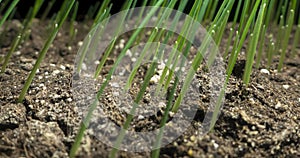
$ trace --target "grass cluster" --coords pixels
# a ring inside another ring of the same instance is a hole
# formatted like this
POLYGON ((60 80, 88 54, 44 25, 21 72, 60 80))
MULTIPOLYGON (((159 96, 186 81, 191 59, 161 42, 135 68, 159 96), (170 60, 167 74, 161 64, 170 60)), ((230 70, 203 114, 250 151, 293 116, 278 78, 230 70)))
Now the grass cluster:
MULTIPOLYGON (((229 27, 229 32, 228 39, 222 54, 225 59, 228 59, 228 65, 226 69, 226 79, 217 104, 216 109, 213 114, 213 121, 209 127, 212 129, 216 121, 221 103, 221 98, 224 96, 226 87, 238 57, 241 53, 242 46, 246 46, 246 50, 245 57, 246 61, 245 70, 243 76, 243 81, 247 86, 251 80, 251 75, 253 68, 260 68, 262 61, 267 61, 265 67, 270 68, 275 57, 279 55, 279 63, 277 67, 279 72, 283 69, 286 56, 295 56, 300 42, 300 0, 294 0, 289 1, 281 0, 259 0, 255 1, 247 0, 243 1, 233 0, 225 0, 221 2, 208 0, 195 0, 187 13, 192 19, 204 25, 218 47, 224 37, 225 29, 229 27)), ((41 21, 52 16, 48 28, 52 29, 41 51, 35 64, 24 85, 19 97, 18 102, 22 102, 32 82, 36 72, 44 58, 57 33, 69 16, 70 23, 69 30, 71 41, 76 35, 76 30, 73 26, 76 19, 77 13, 80 3, 75 0, 65 0, 57 14, 50 15, 48 14, 56 0, 50 0, 47 5, 48 7, 42 12, 40 9, 44 2, 43 0, 36 0, 34 5, 29 10, 20 30, 11 45, 9 52, 1 62, 1 73, 4 73, 12 55, 17 50, 18 46, 23 44, 28 38, 30 32, 32 20, 36 17, 37 13, 41 13, 41 21)), ((177 98, 173 98, 179 80, 175 77, 171 90, 167 106, 160 125, 160 133, 157 137, 156 144, 153 145, 152 157, 159 157, 159 149, 162 138, 163 128, 168 119, 168 113, 177 111, 198 67, 202 63, 203 59, 201 52, 206 51, 208 42, 211 42, 211 38, 205 37, 195 57, 192 62, 192 69, 188 71, 182 88, 177 98)), ((98 2, 89 9, 85 17, 85 21, 93 20, 93 26, 91 26, 91 31, 84 43, 78 67, 76 71, 80 72, 82 67, 83 61, 88 51, 96 51, 96 49, 90 48, 91 43, 91 39, 96 32, 92 30, 101 22, 110 15, 113 4, 110 0, 104 0, 102 3, 98 2)), ((169 39, 176 38, 175 44, 172 55, 167 62, 167 66, 178 64, 184 66, 184 61, 176 60, 179 55, 177 51, 187 56, 192 45, 189 41, 181 36, 177 36, 173 33, 162 29, 152 28, 150 35, 147 41, 149 43, 162 39, 158 44, 168 44, 169 39)), ((116 68, 123 58, 127 50, 134 46, 136 43, 140 43, 141 37, 145 33, 145 29, 136 29, 132 34, 117 58, 113 66, 110 70, 104 82, 101 86, 97 94, 97 98, 99 98, 108 84, 116 68)), ((9 23, 12 19, 16 11, 15 7, 20 0, 0 0, 0 13, 1 17, 0 22, 1 32, 0 41, 7 30, 5 23, 9 23)), ((187 10, 187 1, 182 1, 172 0, 168 1, 160 0, 143 0, 141 6, 153 6, 171 8, 182 12, 187 10)), ((91 106, 88 113, 80 128, 70 152, 70 157, 75 157, 77 151, 93 112, 97 104, 97 99, 91 106)), ((132 112, 134 112, 143 96, 158 63, 153 62, 148 70, 138 93, 134 99, 134 105, 132 105, 132 112)), ((109 156, 115 157, 122 142, 125 133, 133 119, 133 115, 129 114, 109 156)), ((94 78, 98 77, 105 63, 116 44, 117 36, 110 43, 100 61, 94 74, 94 78)), ((173 72, 165 68, 158 83, 158 91, 161 89, 167 89, 174 75, 173 72)), ((127 81, 125 89, 129 89, 140 65, 146 53, 149 48, 145 47, 141 54, 141 58, 137 59, 136 64, 127 81)), ((164 19, 171 17, 170 12, 165 12, 161 11, 157 16, 158 19, 155 25, 163 26, 164 19)), ((147 14, 146 18, 140 18, 139 28, 142 28, 151 18, 158 8, 154 8, 147 14)), ((191 31, 192 21, 186 20, 181 31, 182 34, 195 34, 191 31)), ((128 0, 123 5, 121 10, 126 10, 136 7, 138 0, 128 0)), ((217 54, 211 54, 206 62, 210 66, 214 61, 217 54)), ((181 17, 176 14, 171 27, 175 27, 181 17)), ((155 53, 157 58, 161 58, 162 50, 157 48, 155 53)), ((134 16, 129 10, 124 18, 119 20, 124 21, 129 17, 134 16)), ((100 38, 103 33, 101 31, 96 33, 100 38)))

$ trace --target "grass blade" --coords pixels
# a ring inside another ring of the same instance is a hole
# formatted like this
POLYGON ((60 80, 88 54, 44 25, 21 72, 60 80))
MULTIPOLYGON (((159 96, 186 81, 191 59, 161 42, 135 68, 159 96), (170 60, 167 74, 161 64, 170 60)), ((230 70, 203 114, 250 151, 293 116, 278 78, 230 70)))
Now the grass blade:
POLYGON ((1 28, 3 24, 6 20, 10 14, 13 10, 15 6, 16 6, 19 1, 20 0, 13 0, 11 4, 7 10, 6 11, 4 15, 0 20, 0 26, 1 28))
MULTIPOLYGON (((107 85, 109 80, 110 80, 113 73, 122 59, 125 55, 126 52, 134 42, 136 38, 141 31, 141 29, 137 29, 130 38, 123 49, 115 62, 115 63, 107 75, 106 79, 101 86, 98 92, 97 91, 97 96, 93 103, 88 110, 88 112, 85 119, 84 120, 81 124, 79 131, 80 132, 76 135, 75 142, 74 142, 70 151, 70 157, 75 157, 77 151, 80 145, 80 143, 83 137, 83 134, 86 129, 86 127, 90 121, 92 116, 92 114, 97 105, 98 99, 102 94, 104 90, 107 85)), ((148 21, 149 21, 151 17, 155 12, 158 8, 153 8, 147 15, 142 22, 139 27, 139 28, 143 28, 148 21)), ((163 1, 164 0, 161 0, 157 2, 156 6, 160 6, 163 1)), ((118 149, 114 148, 111 152, 114 152, 116 155, 116 153, 118 149)))
POLYGON ((258 15, 258 19, 257 19, 253 33, 253 38, 251 38, 250 44, 250 48, 248 54, 247 52, 247 57, 245 71, 244 75, 243 80, 246 85, 248 85, 250 81, 251 72, 252 70, 252 66, 254 59, 259 38, 261 29, 263 25, 262 26, 265 13, 265 10, 267 5, 266 0, 264 0, 259 11, 258 15))
POLYGON ((290 36, 291 33, 294 20, 295 11, 296 5, 296 1, 292 1, 292 8, 289 12, 288 21, 287 28, 283 38, 282 45, 282 50, 279 61, 278 68, 279 73, 282 69, 284 60, 285 60, 286 53, 287 49, 290 36))
POLYGON ((41 17, 41 21, 45 21, 45 20, 53 6, 56 0, 52 0, 48 2, 47 7, 43 13, 41 17))
POLYGON ((65 12, 63 13, 61 18, 58 24, 55 24, 55 27, 45 44, 42 50, 39 55, 38 59, 37 59, 35 64, 32 70, 31 71, 29 76, 26 81, 18 99, 18 102, 22 102, 23 101, 26 94, 33 79, 37 70, 38 69, 46 54, 55 37, 62 25, 66 19, 72 7, 75 2, 75 0, 73 0, 69 2, 65 12))

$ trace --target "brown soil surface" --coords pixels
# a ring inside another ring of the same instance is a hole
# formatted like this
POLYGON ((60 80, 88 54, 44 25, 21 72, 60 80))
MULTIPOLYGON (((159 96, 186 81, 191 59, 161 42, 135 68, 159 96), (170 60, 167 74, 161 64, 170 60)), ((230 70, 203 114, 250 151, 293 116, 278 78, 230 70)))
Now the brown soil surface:
MULTIPOLYGON (((23 103, 17 103, 18 96, 28 75, 35 62, 47 36, 47 24, 36 20, 30 36, 13 55, 5 72, 0 77, 0 157, 67 157, 81 122, 75 103, 76 98, 72 93, 72 78, 75 58, 79 47, 78 42, 83 40, 88 32, 89 24, 78 23, 75 27, 79 30, 77 36, 73 43, 69 41, 68 26, 61 30, 47 54, 39 69, 23 103)), ((261 71, 266 66, 262 63, 260 69, 254 69, 252 75, 252 82, 246 87, 243 83, 241 77, 245 61, 240 58, 231 78, 227 89, 223 108, 213 131, 200 138, 195 136, 196 131, 192 128, 173 142, 161 149, 161 157, 300 157, 300 51, 298 47, 296 58, 287 57, 282 73, 275 71, 278 61, 276 57, 268 74, 261 71)), ((91 132, 86 132, 77 157, 107 157, 111 148, 93 136, 91 132)), ((11 43, 16 35, 20 25, 17 20, 7 24, 7 32, 1 39, 0 56, 4 57, 9 50, 11 43)), ((199 109, 194 119, 194 123, 201 123, 209 102, 207 86, 202 87, 203 94, 200 94, 199 109)), ((151 127, 151 123, 161 119, 161 115, 142 121, 136 121, 137 127, 133 130, 150 130, 157 127, 151 127)), ((108 109, 107 113, 112 113, 111 118, 117 124, 124 121, 122 113, 108 109)), ((151 153, 131 153, 120 151, 119 157, 149 157, 151 153)), ((198 71, 198 75, 201 82, 206 83, 205 73, 198 71)), ((139 75, 143 77, 146 66, 140 68, 139 75)), ((109 98, 103 98, 106 105, 112 105, 109 98)), ((106 64, 107 70, 113 62, 106 64)), ((226 43, 227 33, 222 43, 226 43)), ((220 51, 225 50, 222 45, 220 51)), ((144 98, 145 103, 150 101, 144 98)), ((140 82, 138 77, 135 82, 140 82)))

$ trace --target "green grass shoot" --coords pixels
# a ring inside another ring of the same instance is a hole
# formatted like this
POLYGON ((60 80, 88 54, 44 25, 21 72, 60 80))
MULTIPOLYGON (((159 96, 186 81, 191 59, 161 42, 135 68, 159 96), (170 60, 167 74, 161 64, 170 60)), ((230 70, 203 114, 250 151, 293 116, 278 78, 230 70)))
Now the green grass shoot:
POLYGON ((58 23, 55 24, 54 29, 46 42, 37 59, 33 68, 31 71, 29 76, 26 81, 18 99, 18 102, 23 102, 23 101, 31 83, 36 73, 36 72, 44 58, 49 48, 57 34, 62 25, 66 19, 72 7, 75 2, 75 0, 71 0, 73 1, 69 1, 69 2, 64 11, 64 12, 61 13, 61 18, 60 18, 58 23))

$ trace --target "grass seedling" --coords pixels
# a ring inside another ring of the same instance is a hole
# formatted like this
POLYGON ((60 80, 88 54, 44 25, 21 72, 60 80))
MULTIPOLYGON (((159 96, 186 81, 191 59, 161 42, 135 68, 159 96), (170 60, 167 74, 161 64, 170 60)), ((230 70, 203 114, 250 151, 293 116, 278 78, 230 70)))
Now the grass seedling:
POLYGON ((238 32, 240 32, 241 33, 243 29, 246 22, 245 20, 247 19, 242 17, 245 17, 249 9, 250 4, 250 0, 245 0, 244 2, 244 6, 243 7, 241 16, 239 25, 238 32))
POLYGON ((112 3, 108 8, 108 6, 110 2, 110 0, 105 0, 101 5, 94 20, 94 22, 92 28, 94 27, 101 21, 107 17, 109 12, 110 12, 112 5, 112 3))
MULTIPOLYGON (((9 24, 12 20, 12 19, 14 16, 16 12, 17 8, 17 7, 13 9, 13 10, 7 19, 8 23, 7 21, 3 26, 3 29, 0 35, 0 49, 2 45, 2 41, 3 41, 6 34, 9 28, 8 29, 9 24)), ((1 74, 1 70, 0 72, 1 74)))
MULTIPOLYGON (((176 100, 172 109, 173 112, 177 112, 177 110, 178 110, 184 95, 185 95, 196 71, 203 59, 202 53, 200 52, 206 52, 207 49, 210 42, 211 44, 212 40, 210 37, 210 33, 211 35, 213 31, 214 33, 214 29, 220 18, 221 17, 226 14, 221 15, 224 11, 224 10, 219 10, 216 16, 209 29, 208 33, 204 38, 203 42, 202 42, 200 47, 198 50, 198 52, 194 58, 194 59, 192 62, 192 69, 191 67, 187 74, 182 88, 178 97, 176 100)), ((228 8, 233 1, 232 0, 230 1, 224 1, 221 6, 221 7, 225 8, 226 5, 228 8)), ((226 12, 226 9, 225 11, 226 12)))
MULTIPOLYGON (((227 85, 237 58, 243 46, 247 47, 245 72, 243 78, 245 85, 249 84, 254 60, 256 56, 256 63, 255 67, 259 69, 261 59, 265 56, 264 52, 266 52, 267 60, 267 67, 270 68, 274 54, 280 52, 280 57, 277 71, 281 71, 283 66, 288 49, 289 40, 293 39, 291 50, 291 55, 296 56, 296 49, 299 45, 300 35, 300 17, 296 28, 296 32, 294 38, 290 37, 295 18, 299 13, 299 7, 300 2, 295 0, 291 1, 261 0, 256 1, 246 0, 244 1, 239 1, 236 9, 227 44, 224 57, 227 56, 230 46, 233 43, 232 51, 228 62, 226 82, 222 90, 212 117, 212 121, 209 128, 213 129, 221 104, 222 98, 225 94, 225 90, 227 85), (273 27, 278 32, 274 40, 272 36, 265 39, 265 36, 268 31, 272 31, 273 27), (248 45, 244 42, 251 31, 248 45), (236 22, 240 19, 238 30, 235 30, 236 22), (236 36, 234 42, 231 41, 236 31, 236 36)), ((174 100, 176 87, 179 81, 178 77, 174 76, 174 69, 179 63, 181 68, 185 61, 180 60, 181 55, 187 56, 192 44, 181 36, 176 35, 172 32, 159 28, 152 29, 149 39, 145 43, 160 41, 155 52, 158 59, 163 55, 162 51, 165 44, 169 44, 169 39, 177 38, 164 70, 158 83, 156 96, 162 88, 165 92, 170 86, 172 79, 175 80, 168 95, 167 107, 160 123, 160 129, 151 154, 152 157, 159 157, 160 147, 165 124, 167 123, 169 110, 176 112, 183 98, 189 87, 196 70, 202 62, 203 58, 201 52, 205 52, 209 43, 213 40, 208 36, 205 37, 192 63, 192 67, 188 72, 180 93, 175 102, 173 108, 171 108, 174 100), (163 39, 163 42, 158 40, 163 39)), ((205 21, 211 24, 207 28, 209 34, 213 35, 216 44, 220 45, 221 40, 231 12, 233 4, 238 1, 230 0, 223 0, 221 6, 218 5, 220 1, 196 0, 189 14, 193 19, 199 22, 205 21)), ((65 0, 58 14, 53 16, 53 20, 50 24, 51 34, 48 36, 44 46, 25 84, 19 97, 18 102, 22 102, 39 66, 46 54, 58 31, 61 27, 73 7, 70 25, 70 37, 72 42, 75 35, 73 24, 75 20, 79 5, 78 1, 72 0, 65 0)), ((110 0, 106 0, 101 3, 97 1, 94 6, 90 7, 85 20, 95 19, 89 35, 80 51, 82 53, 77 70, 79 72, 86 57, 92 58, 96 49, 95 42, 102 37, 104 33, 94 28, 102 21, 109 16, 113 4, 110 0)), ((144 28, 135 30, 118 57, 97 94, 97 98, 90 108, 86 117, 82 123, 78 134, 70 152, 70 157, 74 157, 79 146, 84 133, 87 128, 93 112, 97 105, 98 99, 102 94, 115 70, 122 60, 126 52, 129 48, 143 40, 144 28)), ((23 27, 19 32, 12 42, 11 48, 5 58, 0 58, 0 63, 4 62, 0 71, 3 73, 13 53, 23 41, 27 39, 32 20, 36 15, 44 0, 37 0, 34 6, 28 11, 28 15, 23 22, 23 27)), ((130 114, 128 116, 121 132, 114 145, 115 148, 111 151, 110 156, 115 157, 119 147, 123 140, 125 131, 128 129, 133 118, 133 114, 144 94, 146 88, 155 70, 158 60, 152 63, 146 74, 145 79, 138 94, 134 100, 134 104, 130 114)), ((1 5, 0 8, 1 17, 0 22, 0 27, 7 23, 8 19, 14 15, 15 7, 20 0, 0 0, 1 5)), ((117 35, 121 31, 123 26, 121 25, 119 30, 117 30, 104 53, 98 66, 94 77, 97 78, 102 70, 107 59, 113 50, 117 40, 117 35)), ((164 28, 162 20, 166 19, 170 16, 162 10, 158 12, 154 9, 147 13, 146 18, 142 19, 143 12, 138 16, 141 22, 140 27, 147 23, 155 12, 160 21, 156 24, 164 28)), ((150 60, 146 50, 152 48, 146 45, 142 51, 126 85, 127 89, 131 86, 137 70, 144 59, 150 60)), ((169 1, 159 0, 144 0, 141 6, 147 6, 145 5, 175 8, 176 0, 169 1)), ((192 25, 192 21, 185 21, 184 25, 181 31, 182 34, 189 34, 189 37, 193 38, 192 25)), ((121 10, 125 10, 135 7, 139 2, 136 0, 131 0, 124 3, 121 10)), ((56 0, 51 0, 41 17, 42 22, 47 17, 56 0)), ((209 67, 215 60, 216 50, 209 50, 213 52, 207 61, 209 67)), ((188 1, 180 1, 179 6, 179 11, 183 11, 188 1)), ((121 24, 132 17, 133 12, 129 12, 124 19, 120 19, 121 24)), ((179 16, 175 16, 172 27, 175 27, 179 20, 179 16)), ((5 34, 5 28, 1 35, 5 34)))
POLYGON ((18 35, 14 40, 11 48, 8 54, 6 55, 4 63, 2 66, 1 71, 1 73, 4 73, 8 63, 12 55, 12 54, 22 41, 27 36, 26 34, 31 25, 33 19, 36 15, 41 6, 44 1, 42 0, 36 0, 35 4, 32 10, 29 10, 29 18, 27 18, 24 20, 24 24, 22 29, 18 34, 18 35))
POLYGON ((1 28, 3 24, 11 13, 19 1, 20 0, 13 0, 10 6, 9 7, 6 11, 3 17, 1 17, 0 22, 0 28, 1 28))
POLYGON ((203 19, 206 12, 207 6, 208 8, 209 0, 204 0, 201 6, 200 12, 198 16, 199 16, 198 19, 199 22, 201 23, 203 19))
MULTIPOLYGON (((125 122, 122 128, 120 133, 117 138, 117 139, 114 144, 114 147, 110 153, 110 156, 108 157, 112 158, 116 157, 116 154, 124 138, 126 130, 128 130, 129 127, 131 122, 132 122, 135 112, 135 111, 138 106, 138 104, 142 99, 148 85, 149 85, 151 77, 152 77, 155 72, 155 68, 157 67, 158 63, 159 62, 154 60, 151 64, 150 68, 147 71, 144 81, 135 99, 134 100, 134 104, 131 109, 130 112, 130 114, 128 114, 125 122)), ((155 57, 157 57, 159 60, 161 54, 159 53, 160 51, 160 43, 158 43, 158 45, 155 54, 156 52, 155 57)))
POLYGON ((265 13, 265 9, 266 11, 267 4, 266 0, 264 0, 262 5, 258 14, 258 16, 253 33, 253 38, 251 38, 250 43, 250 48, 248 53, 247 54, 247 58, 246 62, 244 75, 243 80, 246 85, 248 85, 250 81, 251 71, 252 73, 252 67, 257 46, 259 39, 261 29, 263 25, 263 20, 265 13))
POLYGON ((3 10, 4 10, 10 1, 11 0, 7 0, 2 3, 1 2, 3 1, 1 0, 0 3, 1 4, 0 8, 0 15, 2 15, 3 10))
POLYGON ((270 39, 270 43, 268 48, 267 57, 268 55, 267 68, 269 69, 271 65, 273 57, 273 53, 275 50, 275 44, 272 39, 270 39))
POLYGON ((288 21, 286 28, 287 28, 284 35, 282 43, 282 51, 281 53, 279 62, 278 67, 278 71, 280 72, 283 66, 283 63, 285 59, 287 49, 289 40, 290 39, 290 35, 292 30, 292 28, 294 21, 294 17, 296 5, 296 1, 292 1, 292 8, 289 12, 288 21))
POLYGON ((56 0, 52 0, 48 2, 47 7, 43 13, 41 17, 41 21, 45 21, 45 20, 53 6, 56 0))
POLYGON ((100 2, 98 1, 97 0, 96 4, 93 5, 89 7, 88 12, 86 14, 85 19, 85 23, 89 20, 94 19, 95 14, 98 9, 100 5, 100 2))
MULTIPOLYGON (((252 22, 254 18, 260 3, 260 1, 256 1, 255 6, 254 6, 247 22, 243 31, 242 32, 240 39, 235 39, 238 40, 238 41, 239 42, 234 45, 232 53, 230 57, 227 69, 227 71, 226 84, 229 80, 229 78, 231 75, 239 53, 243 45, 249 30, 251 23, 252 22)), ((239 34, 239 31, 238 32, 239 34)))
POLYGON ((247 52, 247 57, 245 70, 244 77, 243 79, 245 84, 247 84, 249 83, 252 70, 252 66, 254 58, 256 51, 257 44, 259 40, 260 31, 262 27, 265 10, 267 4, 265 0, 263 3, 263 4, 260 9, 253 33, 253 37, 250 40, 250 48, 248 54, 247 52))
POLYGON ((292 56, 293 57, 295 57, 296 53, 296 48, 298 44, 299 46, 300 40, 300 24, 298 24, 296 30, 295 36, 293 41, 292 50, 291 48, 292 56))
POLYGON ((74 6, 71 18, 70 27, 69 31, 70 39, 71 39, 69 44, 74 40, 76 31, 75 30, 74 26, 76 18, 79 5, 79 3, 80 2, 76 1, 74 6))
MULTIPOLYGON (((108 48, 107 51, 104 52, 104 54, 101 59, 99 64, 98 65, 95 73, 94 78, 97 78, 99 75, 108 57, 113 49, 115 45, 115 43, 117 39, 117 37, 116 37, 122 29, 122 25, 118 25, 120 26, 116 29, 115 35, 112 37, 114 37, 110 43, 108 48)), ((126 16, 125 18, 127 12, 126 11, 125 15, 122 16, 120 20, 120 24, 123 24, 125 20, 126 16)), ((126 6, 129 10, 130 5, 131 5, 132 1, 130 1, 131 3, 129 3, 125 4, 125 8, 126 6)), ((105 10, 104 10, 105 12, 103 13, 103 17, 107 15, 105 10)), ((100 34, 104 33, 100 31, 100 34)), ((100 20, 102 19, 98 19, 97 21, 100 20)), ((96 24, 95 21, 94 24, 96 24)), ((93 54, 92 52, 91 54, 93 54)))
POLYGON ((61 16, 57 24, 55 24, 54 29, 46 42, 37 59, 33 68, 31 71, 29 76, 26 81, 18 99, 18 102, 22 102, 23 101, 26 94, 33 79, 36 73, 36 72, 44 58, 46 54, 46 53, 50 47, 59 30, 66 19, 71 9, 75 2, 75 0, 71 0, 66 7, 67 8, 62 8, 65 10, 61 10, 61 16))
MULTIPOLYGON (((133 70, 128 78, 128 80, 124 89, 127 90, 128 90, 131 85, 133 80, 135 76, 139 66, 141 65, 142 61, 146 55, 148 50, 149 50, 150 45, 146 45, 143 49, 140 56, 139 57, 137 61, 134 66, 133 70)), ((147 43, 151 43, 155 41, 156 38, 161 38, 164 31, 165 30, 160 30, 158 33, 158 28, 154 28, 147 42, 147 43)), ((162 26, 163 24, 163 20, 168 18, 170 16, 170 12, 166 12, 168 13, 164 13, 163 16, 162 15, 158 21, 157 20, 156 26, 162 26)), ((169 4, 171 5, 168 7, 174 7, 176 1, 172 1, 174 2, 169 4)), ((163 43, 166 44, 168 43, 163 43)), ((165 42, 167 42, 166 40, 165 42)))
MULTIPOLYGON (((79 147, 81 141, 83 137, 85 131, 91 119, 92 115, 93 112, 97 105, 98 101, 103 92, 115 70, 125 55, 126 51, 130 48, 141 31, 143 29, 137 29, 130 38, 122 50, 115 62, 115 63, 107 75, 106 79, 101 86, 98 92, 97 91, 97 96, 96 98, 90 107, 87 114, 85 118, 81 124, 79 131, 77 135, 70 151, 70 157, 75 157, 77 151, 79 147)), ((122 143, 119 141, 123 140, 124 132, 126 125, 125 123, 124 125, 121 132, 118 137, 115 145, 111 152, 111 157, 115 157, 116 154, 118 150, 116 147, 122 143), (123 130, 123 135, 122 133, 123 130)), ((139 28, 143 28, 145 25, 156 11, 159 8, 153 8, 147 15, 141 23, 139 28)), ((162 4, 163 0, 159 0, 156 5, 156 6, 160 6, 162 4)), ((131 6, 128 3, 127 4, 127 6, 131 6)), ((130 118, 126 119, 130 121, 130 118)))
POLYGON ((267 26, 263 25, 262 30, 260 36, 260 40, 259 45, 258 54, 256 58, 256 68, 258 69, 260 65, 261 59, 263 55, 263 50, 265 43, 265 41, 266 27, 267 26))
POLYGON ((234 19, 232 23, 232 26, 230 28, 230 32, 227 43, 225 51, 223 57, 226 58, 228 54, 229 48, 232 42, 232 38, 234 34, 235 31, 234 31, 238 17, 239 13, 240 13, 240 9, 242 4, 242 1, 239 1, 237 7, 234 17, 234 19))
MULTIPOLYGON (((220 24, 217 24, 221 26, 218 26, 218 30, 215 37, 215 41, 217 46, 219 46, 221 42, 222 36, 223 38, 223 33, 225 29, 230 12, 228 9, 225 14, 224 20, 220 21, 220 24)), ((207 63, 210 68, 211 64, 213 64, 214 61, 217 54, 218 53, 217 48, 214 48, 212 51, 212 52, 209 57, 207 63)), ((222 17, 221 19, 223 19, 222 17)))
POLYGON ((216 9, 219 3, 219 0, 215 0, 214 2, 215 2, 212 7, 212 9, 208 12, 210 12, 209 19, 209 21, 213 21, 214 16, 216 12, 216 9))

